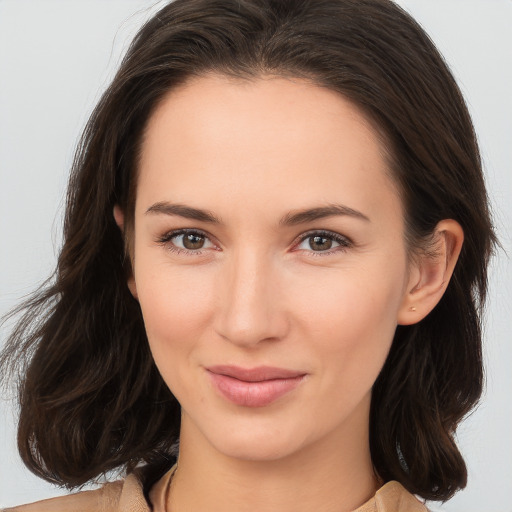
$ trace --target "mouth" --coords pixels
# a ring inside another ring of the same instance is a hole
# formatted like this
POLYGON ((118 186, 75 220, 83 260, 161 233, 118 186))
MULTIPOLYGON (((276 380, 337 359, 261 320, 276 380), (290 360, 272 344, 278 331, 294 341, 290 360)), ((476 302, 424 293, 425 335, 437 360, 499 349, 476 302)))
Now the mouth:
POLYGON ((216 389, 224 398, 237 405, 247 407, 262 407, 270 404, 294 390, 302 381, 307 374, 303 372, 280 368, 264 366, 252 368, 244 368, 233 366, 220 365, 206 368, 211 381, 216 389))

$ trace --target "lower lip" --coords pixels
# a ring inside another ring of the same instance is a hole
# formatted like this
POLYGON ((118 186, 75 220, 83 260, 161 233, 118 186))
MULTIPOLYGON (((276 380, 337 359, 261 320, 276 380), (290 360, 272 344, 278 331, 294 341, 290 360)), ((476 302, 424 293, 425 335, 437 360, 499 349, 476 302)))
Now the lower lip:
POLYGON ((228 376, 209 372, 210 377, 214 385, 223 396, 236 405, 248 407, 262 407, 270 404, 296 388, 304 378, 304 375, 291 378, 279 379, 274 379, 254 382, 244 381, 228 376))

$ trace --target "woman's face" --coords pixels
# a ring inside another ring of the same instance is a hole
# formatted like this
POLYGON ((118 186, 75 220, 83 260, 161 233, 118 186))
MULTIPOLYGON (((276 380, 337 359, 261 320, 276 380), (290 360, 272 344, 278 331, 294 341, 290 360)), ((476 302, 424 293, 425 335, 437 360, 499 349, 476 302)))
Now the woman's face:
POLYGON ((143 144, 135 212, 133 292, 140 302, 151 350, 162 376, 182 406, 182 436, 192 436, 225 455, 249 460, 273 460, 325 442, 330 446, 358 437, 366 439, 371 389, 386 358, 404 303, 409 278, 402 207, 394 184, 387 174, 384 152, 374 129, 355 106, 336 93, 303 81, 272 78, 246 82, 230 80, 218 75, 207 75, 170 92, 149 121, 143 144))

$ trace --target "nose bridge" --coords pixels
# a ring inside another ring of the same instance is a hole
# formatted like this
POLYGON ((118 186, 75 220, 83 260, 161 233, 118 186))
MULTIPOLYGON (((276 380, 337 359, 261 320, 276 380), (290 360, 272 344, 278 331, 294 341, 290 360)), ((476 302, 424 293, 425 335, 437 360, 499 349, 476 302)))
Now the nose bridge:
POLYGON ((225 338, 236 344, 250 346, 268 339, 276 339, 282 336, 286 327, 286 321, 284 313, 283 304, 279 304, 279 295, 277 288, 275 263, 269 255, 246 246, 234 252, 227 260, 221 273, 219 287, 221 291, 219 304, 217 310, 217 331, 225 338))

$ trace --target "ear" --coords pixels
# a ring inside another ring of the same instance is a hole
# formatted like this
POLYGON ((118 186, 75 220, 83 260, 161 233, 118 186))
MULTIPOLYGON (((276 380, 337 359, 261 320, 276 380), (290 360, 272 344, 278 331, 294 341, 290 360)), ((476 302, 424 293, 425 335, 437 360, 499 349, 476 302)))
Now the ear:
POLYGON ((464 236, 463 230, 459 223, 451 219, 445 219, 437 224, 433 237, 433 246, 427 253, 417 255, 410 265, 410 271, 408 283, 398 315, 398 325, 409 325, 417 323, 429 314, 439 302, 445 291, 452 275, 463 244, 464 236))
POLYGON ((124 213, 121 208, 118 204, 115 204, 113 210, 113 215, 116 223, 119 228, 123 234, 124 236, 124 213))
MULTIPOLYGON (((121 232, 124 237, 124 213, 118 204, 114 205, 113 214, 115 221, 117 225, 121 231, 121 232)), ((134 298, 138 301, 138 296, 137 292, 136 285, 132 269, 129 276, 127 280, 127 285, 134 298)), ((133 263, 131 266, 133 270, 133 263)))

